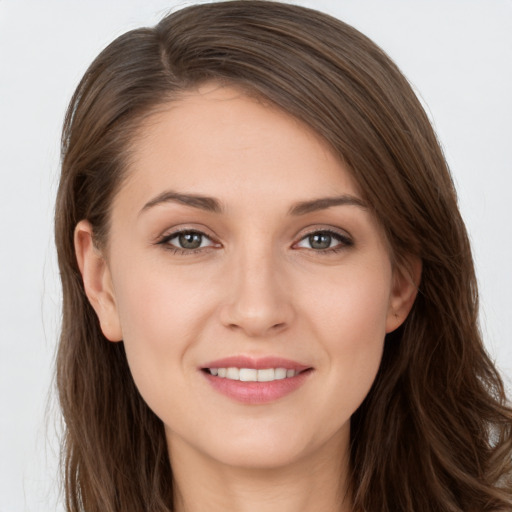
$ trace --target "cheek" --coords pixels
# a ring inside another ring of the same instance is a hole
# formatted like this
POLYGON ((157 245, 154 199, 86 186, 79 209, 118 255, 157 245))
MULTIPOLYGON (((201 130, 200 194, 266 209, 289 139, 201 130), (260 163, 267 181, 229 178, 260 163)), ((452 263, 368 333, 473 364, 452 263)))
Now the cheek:
POLYGON ((352 266, 345 272, 334 272, 323 276, 319 275, 308 281, 314 281, 316 293, 311 293, 311 282, 303 282, 303 289, 296 292, 296 296, 305 298, 302 302, 301 308, 306 316, 309 311, 312 322, 327 335, 328 339, 335 339, 343 344, 359 346, 376 337, 380 339, 385 334, 386 324, 390 303, 390 298, 392 282, 392 273, 389 265, 377 263, 373 265, 352 266))
POLYGON ((208 300, 204 284, 204 276, 197 272, 190 272, 186 269, 178 268, 167 265, 164 258, 158 255, 152 258, 145 257, 136 258, 136 255, 119 265, 113 275, 117 307, 125 341, 134 345, 143 345, 155 350, 176 350, 186 338, 185 333, 192 333, 200 325, 208 300))
POLYGON ((199 334, 204 326, 203 319, 208 319, 210 310, 207 303, 212 301, 188 281, 156 269, 147 263, 139 266, 137 272, 127 272, 126 268, 117 268, 120 278, 115 284, 118 311, 123 333, 123 340, 131 373, 141 394, 150 407, 154 410, 160 409, 163 403, 168 404, 172 396, 179 396, 183 382, 182 376, 186 363, 187 356, 199 338, 199 334), (169 388, 175 390, 173 394, 168 393, 169 388))
POLYGON ((325 356, 331 369, 330 373, 331 387, 348 408, 355 410, 363 400, 372 385, 380 365, 385 338, 392 277, 390 269, 385 265, 354 268, 349 274, 324 282, 324 293, 313 300, 303 309, 309 312, 310 323, 316 331, 317 338, 322 341, 325 356))

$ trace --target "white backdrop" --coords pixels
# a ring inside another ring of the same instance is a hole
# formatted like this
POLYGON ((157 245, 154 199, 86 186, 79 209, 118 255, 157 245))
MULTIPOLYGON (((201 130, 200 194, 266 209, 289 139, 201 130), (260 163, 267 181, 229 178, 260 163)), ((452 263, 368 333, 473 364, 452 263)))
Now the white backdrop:
MULTIPOLYGON (((59 162, 59 132, 67 102, 82 73, 99 51, 113 38, 134 27, 153 24, 170 9, 191 3, 159 0, 88 0, 0 0, 0 391, 0 512, 62 510, 57 493, 56 430, 59 418, 50 394, 53 358, 58 334, 60 293, 52 236, 52 217, 59 162)), ((508 380, 512 375, 512 296, 512 48, 512 0, 314 0, 297 2, 329 12, 360 29, 385 49, 415 86, 434 123, 459 190, 460 204, 472 238, 482 301, 482 324, 487 347, 508 380)))

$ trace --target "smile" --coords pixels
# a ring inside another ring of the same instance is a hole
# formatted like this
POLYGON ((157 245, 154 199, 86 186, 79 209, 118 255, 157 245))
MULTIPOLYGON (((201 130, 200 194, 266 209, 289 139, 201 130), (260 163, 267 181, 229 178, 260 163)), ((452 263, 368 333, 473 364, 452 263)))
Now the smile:
POLYGON ((261 405, 278 400, 296 391, 309 380, 309 376, 313 373, 314 368, 292 361, 277 357, 254 358, 242 356, 235 356, 213 361, 201 368, 203 375, 215 391, 237 402, 248 405, 261 405))
POLYGON ((295 377, 299 372, 293 369, 279 368, 266 368, 262 369, 248 368, 226 367, 228 368, 208 368, 207 370, 211 375, 232 380, 247 382, 271 382, 275 380, 280 380, 288 378, 295 377))

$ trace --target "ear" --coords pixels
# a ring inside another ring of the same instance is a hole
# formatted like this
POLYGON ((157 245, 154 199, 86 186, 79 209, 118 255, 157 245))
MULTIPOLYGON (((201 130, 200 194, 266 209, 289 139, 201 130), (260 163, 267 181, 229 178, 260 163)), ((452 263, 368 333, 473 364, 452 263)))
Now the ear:
POLYGON ((77 224, 74 234, 74 241, 76 257, 83 281, 85 292, 98 317, 102 331, 106 338, 113 342, 122 340, 122 334, 111 277, 110 270, 104 257, 100 251, 94 244, 92 226, 88 221, 82 220, 77 224))
POLYGON ((391 291, 388 315, 386 325, 386 333, 390 333, 399 327, 406 319, 413 305, 417 295, 422 273, 422 263, 419 257, 409 257, 403 265, 396 266, 393 272, 393 287, 391 291))

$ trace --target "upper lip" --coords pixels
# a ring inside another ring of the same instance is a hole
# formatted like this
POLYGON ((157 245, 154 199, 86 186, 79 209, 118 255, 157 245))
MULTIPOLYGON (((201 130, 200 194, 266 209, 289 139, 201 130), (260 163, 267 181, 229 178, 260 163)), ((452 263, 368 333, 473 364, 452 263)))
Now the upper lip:
POLYGON ((257 357, 252 357, 241 355, 236 356, 232 356, 212 361, 205 364, 200 368, 227 368, 231 367, 240 368, 260 369, 277 368, 281 368, 298 371, 302 371, 312 367, 285 358, 273 356, 257 357))

